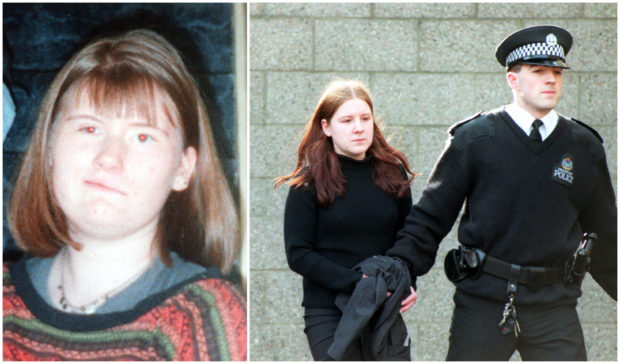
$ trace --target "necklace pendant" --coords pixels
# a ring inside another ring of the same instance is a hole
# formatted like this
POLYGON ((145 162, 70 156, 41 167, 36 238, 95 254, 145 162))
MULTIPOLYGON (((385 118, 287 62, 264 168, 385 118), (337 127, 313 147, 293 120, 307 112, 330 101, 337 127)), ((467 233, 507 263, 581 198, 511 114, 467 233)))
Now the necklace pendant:
MULTIPOLYGON (((61 282, 57 287, 59 290, 61 295, 59 303, 63 310, 74 313, 89 314, 94 314, 100 306, 107 302, 110 297, 123 290, 129 286, 142 276, 143 273, 151 266, 151 262, 145 266, 122 284, 114 289, 104 294, 90 303, 79 306, 73 305, 67 298, 65 294, 64 284, 65 280, 65 270, 61 267, 60 278, 61 282)), ((68 266, 67 250, 64 250, 62 258, 64 265, 68 266)))

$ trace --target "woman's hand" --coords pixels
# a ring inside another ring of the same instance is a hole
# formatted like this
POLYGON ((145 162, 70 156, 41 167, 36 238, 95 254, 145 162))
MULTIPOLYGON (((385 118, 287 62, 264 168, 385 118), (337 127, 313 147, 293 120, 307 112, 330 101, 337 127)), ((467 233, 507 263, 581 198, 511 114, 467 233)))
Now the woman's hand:
POLYGON ((416 292, 413 287, 410 287, 411 294, 402 301, 402 306, 399 313, 403 313, 411 308, 416 302, 418 297, 416 292))

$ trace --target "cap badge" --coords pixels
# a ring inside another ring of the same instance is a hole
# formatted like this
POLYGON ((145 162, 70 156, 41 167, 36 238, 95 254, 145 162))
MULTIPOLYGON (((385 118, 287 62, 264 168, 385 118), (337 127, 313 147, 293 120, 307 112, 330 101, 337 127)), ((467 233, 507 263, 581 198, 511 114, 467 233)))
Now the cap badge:
POLYGON ((549 33, 546 37, 546 42, 549 46, 553 46, 557 45, 557 40, 556 36, 552 33, 549 33))

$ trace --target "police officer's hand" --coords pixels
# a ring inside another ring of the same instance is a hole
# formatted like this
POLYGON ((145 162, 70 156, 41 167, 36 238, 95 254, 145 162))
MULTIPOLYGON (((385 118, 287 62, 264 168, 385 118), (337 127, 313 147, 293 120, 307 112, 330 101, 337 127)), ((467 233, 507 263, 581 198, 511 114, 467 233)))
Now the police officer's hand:
POLYGON ((411 308, 416 303, 417 299, 417 294, 413 287, 410 287, 411 294, 402 301, 402 306, 400 310, 401 313, 403 313, 411 308))

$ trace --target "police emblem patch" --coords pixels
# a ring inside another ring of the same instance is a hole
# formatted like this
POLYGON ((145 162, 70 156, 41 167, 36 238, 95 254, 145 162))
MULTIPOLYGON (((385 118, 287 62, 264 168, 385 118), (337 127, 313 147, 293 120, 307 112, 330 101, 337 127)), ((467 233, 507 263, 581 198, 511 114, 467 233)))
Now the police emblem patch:
POLYGON ((574 161, 572 155, 567 153, 563 157, 561 162, 553 167, 551 179, 555 181, 570 187, 574 181, 574 161))

